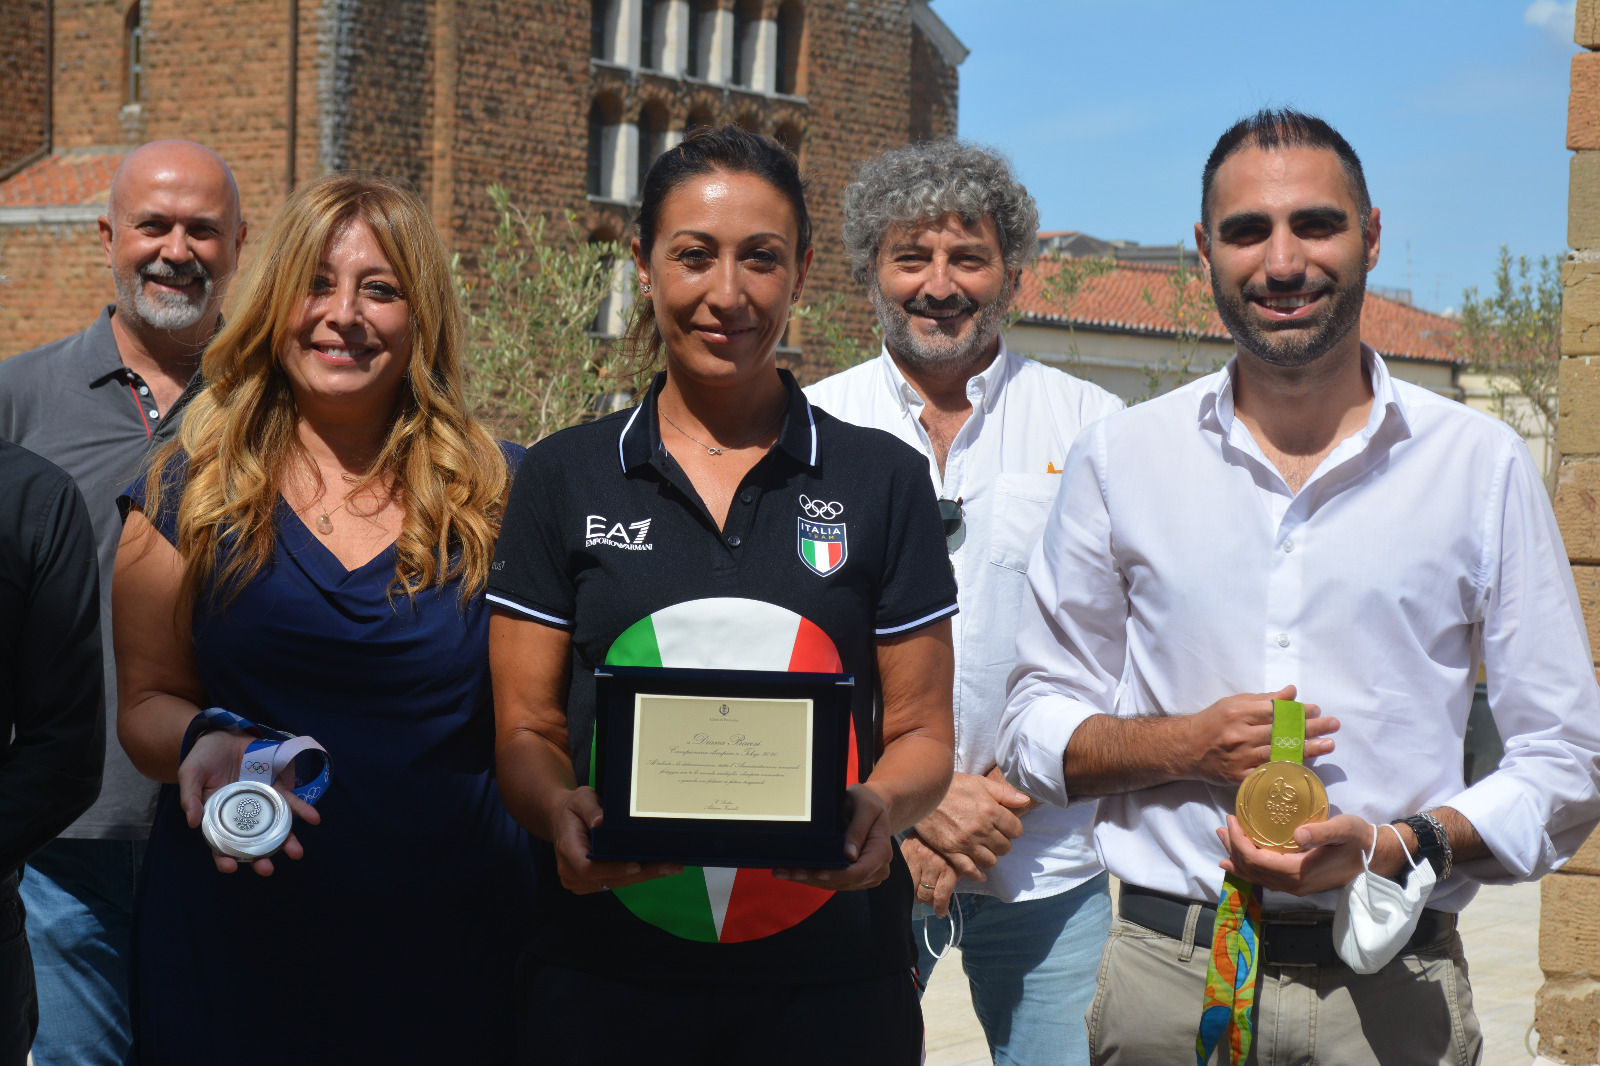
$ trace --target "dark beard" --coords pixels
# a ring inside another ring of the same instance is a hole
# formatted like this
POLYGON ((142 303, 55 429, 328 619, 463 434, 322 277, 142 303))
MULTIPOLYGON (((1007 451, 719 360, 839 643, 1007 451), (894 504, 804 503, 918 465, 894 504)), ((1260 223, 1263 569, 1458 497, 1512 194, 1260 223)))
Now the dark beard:
POLYGON ((980 304, 959 292, 941 301, 919 296, 900 305, 887 299, 874 276, 870 288, 870 297, 883 330, 885 346, 902 361, 918 369, 952 370, 972 365, 998 336, 1010 304, 1013 289, 1009 280, 1001 293, 989 304, 980 304), (971 333, 964 339, 936 334, 932 341, 917 335, 911 328, 911 315, 926 314, 931 311, 969 312, 973 315, 971 333))
MULTIPOLYGON (((1321 291, 1325 293, 1324 306, 1310 319, 1276 328, 1250 316, 1247 305, 1254 298, 1272 295, 1283 286, 1246 286, 1235 292, 1225 292, 1213 278, 1212 288, 1218 314, 1239 347, 1270 364, 1283 367, 1299 367, 1315 362, 1359 325, 1365 290, 1366 271, 1363 265, 1355 279, 1342 285, 1329 282, 1321 291)), ((1297 284, 1292 291, 1302 291, 1303 285, 1297 284)))

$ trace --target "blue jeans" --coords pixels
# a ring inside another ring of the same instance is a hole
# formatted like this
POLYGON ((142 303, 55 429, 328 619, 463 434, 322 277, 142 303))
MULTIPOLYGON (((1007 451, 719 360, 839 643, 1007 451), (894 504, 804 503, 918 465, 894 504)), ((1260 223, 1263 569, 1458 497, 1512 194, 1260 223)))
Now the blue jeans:
POLYGON ((141 841, 79 839, 57 839, 38 852, 25 868, 20 892, 27 910, 27 934, 34 961, 40 1023, 33 1047, 34 1066, 121 1066, 131 1041, 128 1001, 129 952, 136 881, 146 845, 141 841))
MULTIPOLYGON (((1087 1066, 1089 1055, 1084 1016, 1094 998, 1098 966, 1111 920, 1108 875, 1103 872, 1071 890, 1048 898, 1010 903, 978 894, 958 893, 952 899, 951 920, 960 909, 961 937, 958 943, 975 1013, 982 1024, 995 1066, 1087 1066)), ((953 922, 937 918, 931 909, 917 903, 912 914, 913 935, 918 947, 920 980, 925 988, 937 961, 928 944, 941 952, 952 936, 953 922)))

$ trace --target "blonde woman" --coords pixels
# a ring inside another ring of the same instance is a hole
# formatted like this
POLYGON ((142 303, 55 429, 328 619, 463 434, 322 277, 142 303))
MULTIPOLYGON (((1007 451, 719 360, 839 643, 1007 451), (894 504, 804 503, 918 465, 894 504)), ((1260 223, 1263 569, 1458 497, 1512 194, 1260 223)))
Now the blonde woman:
POLYGON ((178 440, 159 455, 148 478, 130 490, 114 585, 120 740, 141 772, 165 783, 142 874, 133 961, 134 1062, 171 1064, 300 1060, 404 1063, 509 1060, 511 969, 533 893, 527 839, 502 808, 495 781, 483 594, 516 448, 498 445, 466 412, 461 393, 460 315, 442 245, 417 197, 381 177, 336 174, 304 185, 287 200, 266 239, 238 310, 203 357, 206 390, 193 401, 178 440), (290 795, 296 830, 278 856, 241 864, 211 850, 198 828, 207 795, 238 777, 249 733, 213 728, 212 706, 261 727, 317 738, 333 759, 332 785, 315 808, 290 795))

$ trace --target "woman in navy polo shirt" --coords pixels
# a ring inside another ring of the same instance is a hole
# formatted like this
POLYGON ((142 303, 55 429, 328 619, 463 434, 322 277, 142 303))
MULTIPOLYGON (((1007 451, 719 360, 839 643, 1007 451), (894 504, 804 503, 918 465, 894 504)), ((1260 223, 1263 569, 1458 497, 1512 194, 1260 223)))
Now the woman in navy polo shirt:
POLYGON ((524 1061, 545 1063, 918 1063, 923 1039, 909 935, 910 875, 891 837, 937 806, 952 774, 950 618, 957 600, 925 461, 886 433, 845 424, 810 406, 774 355, 812 260, 809 219, 795 159, 774 141, 731 127, 694 135, 656 160, 644 185, 633 252, 643 298, 628 336, 636 351, 666 364, 636 408, 555 434, 531 449, 513 488, 489 585, 499 784, 512 815, 545 842, 549 880, 521 991, 524 1061), (596 666, 618 664, 839 671, 855 674, 845 869, 776 871, 590 861, 588 832, 602 814, 589 780, 596 666))

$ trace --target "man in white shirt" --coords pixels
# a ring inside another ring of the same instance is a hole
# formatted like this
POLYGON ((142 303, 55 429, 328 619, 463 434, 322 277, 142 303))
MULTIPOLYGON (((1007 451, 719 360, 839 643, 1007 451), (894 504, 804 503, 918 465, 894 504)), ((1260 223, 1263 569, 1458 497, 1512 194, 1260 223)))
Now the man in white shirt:
POLYGON ((868 162, 845 194, 844 239, 858 280, 868 286, 886 340, 881 357, 811 386, 807 394, 819 407, 845 420, 886 430, 925 453, 946 522, 947 544, 961 599, 954 627, 956 774, 946 799, 901 845, 917 884, 918 909, 912 920, 923 987, 945 944, 957 943, 995 1063, 1033 1066, 1088 1062, 1081 1016, 1093 997, 1096 967, 1110 916, 1107 882, 1088 837, 1093 809, 1040 806, 1009 785, 995 768, 995 744, 1028 562, 1059 484, 1063 461, 1081 427, 1123 406, 1105 390, 1009 352, 999 334, 1025 268, 1036 255, 1037 209, 1002 157, 960 142, 946 141, 893 150, 868 162))
POLYGON ((1180 1062, 1195 1054, 1215 911, 1225 872, 1264 889, 1253 1039, 1261 1062, 1477 1062, 1482 1049, 1454 919, 1479 886, 1538 878, 1570 857, 1599 819, 1600 700, 1573 580, 1543 484, 1524 444, 1506 425, 1394 378, 1358 334, 1366 272, 1378 261, 1380 225, 1354 151, 1327 123, 1292 111, 1262 111, 1225 132, 1206 164, 1197 245, 1238 356, 1222 371, 1093 426, 1079 438, 1066 462, 1062 490, 1033 559, 997 760, 1011 782, 1052 805, 1100 796, 1095 843, 1122 890, 1088 1027, 1099 1063, 1180 1062), (1329 819, 1294 830, 1295 852, 1257 849, 1233 815, 1237 783, 1269 757, 1273 699, 1301 699, 1309 705, 1304 754, 1327 790, 1329 819), (1372 874, 1403 881, 1412 859, 1427 859, 1439 876, 1416 927, 1390 964, 1359 976, 1335 954, 1331 916, 1375 839, 1372 874), (1462 739, 1480 663, 1506 753, 1497 772, 1465 788, 1462 739))

